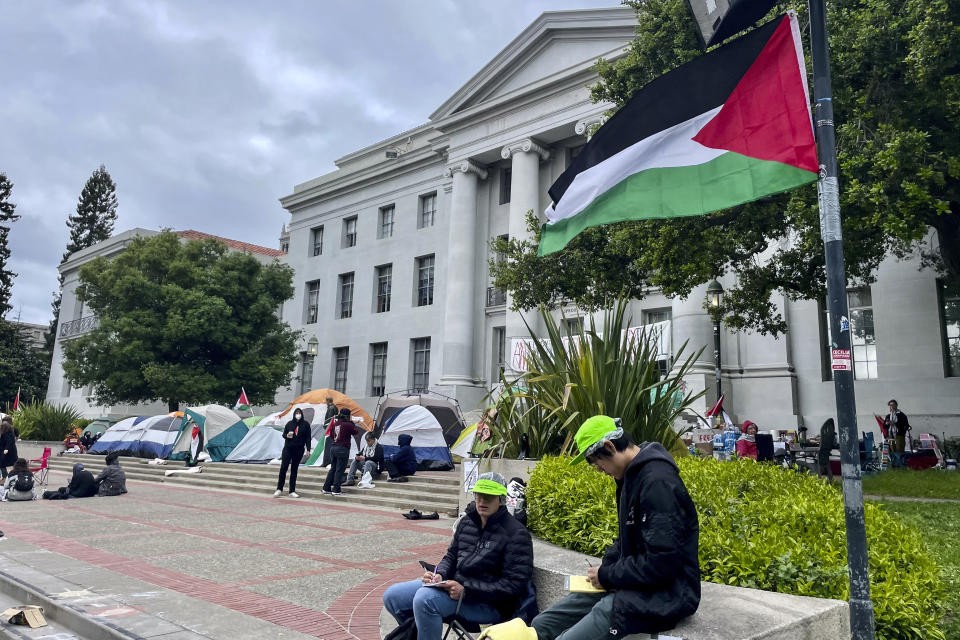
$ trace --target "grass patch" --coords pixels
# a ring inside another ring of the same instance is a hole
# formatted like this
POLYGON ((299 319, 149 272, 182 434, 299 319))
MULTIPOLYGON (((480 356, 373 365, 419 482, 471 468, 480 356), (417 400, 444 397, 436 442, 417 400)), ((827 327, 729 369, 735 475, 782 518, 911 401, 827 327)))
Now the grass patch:
MULTIPOLYGON (((944 604, 946 611, 942 626, 943 632, 948 640, 960 640, 960 504, 889 501, 879 503, 886 512, 899 516, 908 524, 920 530, 930 551, 942 568, 942 577, 946 588, 944 604)), ((925 472, 911 472, 922 476, 925 472)))
POLYGON ((863 494, 882 496, 897 496, 910 497, 960 499, 960 472, 943 471, 934 469, 919 471, 904 469, 896 469, 863 476, 863 494))

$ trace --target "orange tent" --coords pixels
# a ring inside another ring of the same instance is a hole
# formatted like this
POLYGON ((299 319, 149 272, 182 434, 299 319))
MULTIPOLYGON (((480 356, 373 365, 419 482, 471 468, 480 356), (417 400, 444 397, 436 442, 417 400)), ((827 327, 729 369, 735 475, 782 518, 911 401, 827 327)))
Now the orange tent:
POLYGON ((345 408, 350 410, 352 419, 359 426, 367 431, 374 431, 374 420, 357 402, 345 394, 331 389, 314 389, 294 399, 287 408, 277 416, 281 418, 291 413, 295 407, 305 405, 326 405, 326 397, 331 397, 335 406, 339 409, 345 408))

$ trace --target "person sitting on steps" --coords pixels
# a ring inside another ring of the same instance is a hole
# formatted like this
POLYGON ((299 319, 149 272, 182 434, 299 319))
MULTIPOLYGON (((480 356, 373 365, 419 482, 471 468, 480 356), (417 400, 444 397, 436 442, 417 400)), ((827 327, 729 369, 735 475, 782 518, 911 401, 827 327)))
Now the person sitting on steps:
POLYGON ((415 474, 417 466, 416 455, 411 445, 413 437, 408 434, 403 434, 398 437, 399 449, 384 460, 384 465, 389 475, 388 482, 407 482, 407 476, 411 476, 415 474))
POLYGON ((371 477, 375 477, 382 471, 384 460, 383 448, 377 441, 375 434, 369 431, 365 436, 365 445, 362 450, 358 452, 351 464, 348 472, 346 486, 353 486, 357 483, 355 475, 359 470, 361 473, 361 478, 366 473, 370 473, 371 477))

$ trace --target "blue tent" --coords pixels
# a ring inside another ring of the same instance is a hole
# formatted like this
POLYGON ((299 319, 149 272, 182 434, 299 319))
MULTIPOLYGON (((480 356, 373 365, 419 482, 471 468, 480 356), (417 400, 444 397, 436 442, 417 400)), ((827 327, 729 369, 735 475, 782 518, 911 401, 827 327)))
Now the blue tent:
POLYGON ((390 456, 399 449, 398 440, 400 435, 407 434, 413 437, 411 445, 416 455, 419 470, 452 470, 454 466, 450 451, 445 439, 441 425, 428 409, 419 404, 405 407, 388 418, 384 426, 384 431, 378 442, 383 446, 385 456, 390 456))

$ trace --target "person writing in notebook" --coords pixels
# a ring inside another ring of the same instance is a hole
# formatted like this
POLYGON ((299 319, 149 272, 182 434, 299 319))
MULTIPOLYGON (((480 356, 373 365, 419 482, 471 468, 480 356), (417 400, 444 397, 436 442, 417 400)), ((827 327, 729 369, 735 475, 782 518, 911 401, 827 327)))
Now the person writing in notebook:
POLYGON ((618 536, 605 554, 599 567, 586 568, 588 581, 602 593, 571 593, 532 621, 538 640, 593 640, 626 636, 635 633, 659 633, 673 628, 678 621, 694 613, 700 602, 700 571, 698 561, 698 520, 694 504, 679 476, 677 464, 660 443, 635 444, 616 418, 595 416, 585 421, 577 431, 575 440, 580 453, 570 464, 587 461, 598 471, 614 478, 617 486, 618 536))

